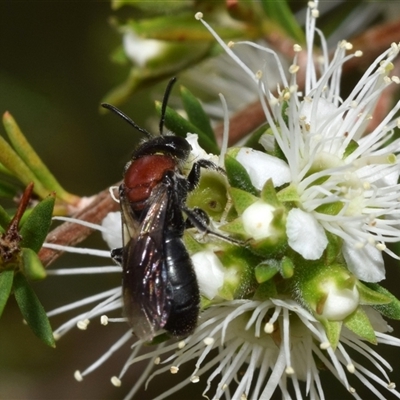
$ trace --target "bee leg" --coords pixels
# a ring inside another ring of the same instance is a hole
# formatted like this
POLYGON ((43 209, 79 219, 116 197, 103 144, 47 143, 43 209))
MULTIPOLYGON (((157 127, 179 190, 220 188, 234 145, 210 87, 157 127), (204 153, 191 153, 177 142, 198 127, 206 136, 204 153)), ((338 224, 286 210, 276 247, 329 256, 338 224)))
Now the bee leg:
POLYGON ((115 248, 111 250, 111 257, 116 264, 122 265, 123 253, 123 248, 115 248))
POLYGON ((185 208, 184 210, 186 214, 188 217, 185 222, 185 227, 186 229, 194 227, 200 231, 205 232, 209 230, 208 226, 210 222, 210 218, 209 217, 205 211, 199 208, 195 208, 191 209, 185 208))
POLYGON ((192 168, 187 178, 188 190, 189 191, 191 191, 195 189, 199 182, 201 173, 201 168, 204 168, 214 170, 226 175, 226 172, 221 168, 211 161, 206 159, 202 159, 193 163, 192 168))

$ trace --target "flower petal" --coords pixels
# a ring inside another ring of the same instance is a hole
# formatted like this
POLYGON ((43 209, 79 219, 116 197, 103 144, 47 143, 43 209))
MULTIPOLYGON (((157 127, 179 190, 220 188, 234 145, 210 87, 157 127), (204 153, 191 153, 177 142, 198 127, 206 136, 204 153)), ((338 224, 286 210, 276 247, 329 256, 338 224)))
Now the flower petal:
POLYGON ((106 242, 110 249, 122 247, 122 239, 121 216, 121 212, 110 212, 105 217, 102 222, 102 227, 107 229, 107 231, 102 233, 103 240, 106 242))
POLYGON ((294 208, 289 212, 287 220, 286 231, 288 238, 288 242, 290 247, 297 252, 304 258, 308 260, 316 260, 320 258, 328 243, 328 241, 324 229, 312 215, 297 208, 294 208))
POLYGON ((195 253, 191 258, 195 269, 196 275, 201 293, 206 297, 211 300, 218 294, 218 289, 224 284, 224 267, 216 255, 212 251, 206 250, 195 253))
POLYGON ((236 160, 240 162, 249 174, 252 184, 259 190, 261 190, 268 179, 272 178, 274 186, 278 187, 291 181, 291 176, 289 166, 282 160, 276 157, 267 154, 263 152, 244 147, 241 148, 236 157, 236 160))
POLYGON ((345 243, 343 245, 343 254, 347 264, 348 269, 359 279, 368 282, 379 282, 385 278, 385 270, 382 252, 372 245, 368 244, 360 249, 354 247, 349 244, 345 243))

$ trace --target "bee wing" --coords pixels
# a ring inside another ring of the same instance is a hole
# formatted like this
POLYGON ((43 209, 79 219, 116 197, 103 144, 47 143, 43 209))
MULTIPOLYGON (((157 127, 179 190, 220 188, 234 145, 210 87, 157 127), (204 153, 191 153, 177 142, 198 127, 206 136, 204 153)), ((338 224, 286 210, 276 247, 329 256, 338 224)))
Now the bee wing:
POLYGON ((169 197, 168 188, 160 182, 153 190, 148 202, 148 206, 142 213, 139 228, 136 229, 137 222, 128 208, 124 213, 127 227, 124 241, 123 260, 123 290, 124 312, 135 334, 142 340, 151 340, 157 331, 166 324, 170 310, 170 297, 167 272, 164 254, 164 232, 168 209, 169 197))
POLYGON ((131 240, 136 241, 138 237, 140 229, 140 222, 138 218, 133 211, 129 202, 125 194, 125 188, 124 184, 121 184, 119 190, 119 195, 121 212, 122 220, 122 228, 123 246, 125 247, 133 241, 131 240))

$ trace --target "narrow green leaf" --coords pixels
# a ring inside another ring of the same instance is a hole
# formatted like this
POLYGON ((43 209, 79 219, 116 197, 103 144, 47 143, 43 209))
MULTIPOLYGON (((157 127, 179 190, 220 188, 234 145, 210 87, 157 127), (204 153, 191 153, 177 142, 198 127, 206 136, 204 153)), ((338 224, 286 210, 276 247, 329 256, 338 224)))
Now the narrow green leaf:
POLYGON ((373 344, 377 344, 376 335, 367 315, 363 309, 359 306, 356 311, 351 314, 344 321, 344 325, 353 332, 360 337, 368 341, 373 344))
POLYGON ((15 198, 17 195, 19 190, 16 185, 3 181, 1 181, 0 184, 0 197, 7 198, 15 198))
POLYGON ((320 321, 324 327, 327 335, 328 340, 334 350, 337 346, 338 345, 342 326, 342 321, 330 321, 326 319, 321 319, 320 321))
POLYGON ((30 169, 9 144, 4 138, 0 136, 0 161, 8 170, 12 172, 14 176, 20 180, 24 185, 28 185, 30 182, 34 182, 35 192, 41 197, 46 197, 49 192, 41 183, 30 169))
POLYGON ((265 153, 265 149, 259 142, 261 136, 265 134, 267 129, 268 125, 264 124, 256 129, 246 140, 245 145, 244 143, 243 147, 249 147, 255 150, 264 151, 265 153))
MULTIPOLYGON (((175 134, 182 137, 186 138, 187 133, 194 133, 198 134, 199 140, 198 139, 199 144, 206 152, 215 154, 219 154, 219 149, 217 145, 204 133, 199 129, 191 123, 178 114, 176 111, 167 106, 165 116, 165 126, 175 134)), ((160 115, 161 112, 161 103, 156 101, 156 109, 160 115)))
POLYGON ((1 316, 7 301, 10 295, 14 276, 14 271, 12 270, 7 270, 0 273, 0 316, 1 316))
POLYGON ((188 116, 189 121, 198 128, 213 141, 216 146, 217 144, 214 132, 211 126, 210 119, 205 112, 201 103, 187 88, 181 86, 180 92, 184 108, 188 116))
POLYGON ((49 170, 29 143, 23 134, 15 120, 9 112, 3 114, 3 123, 8 136, 12 145, 19 156, 38 179, 46 188, 49 191, 53 191, 57 192, 58 197, 68 202, 72 203, 76 200, 75 196, 71 195, 63 189, 54 176, 49 170))
MULTIPOLYGON (((176 15, 169 15, 146 19, 130 21, 128 27, 134 31, 138 35, 142 38, 181 42, 192 41, 214 41, 212 35, 204 28, 202 24, 196 21, 192 12, 190 13, 180 13, 176 15)), ((213 25, 219 36, 223 38, 227 38, 232 39, 249 35, 253 27, 251 26, 240 25, 236 24, 236 27, 226 25, 227 26, 213 25)))
POLYGON ((236 210, 240 216, 242 215, 244 211, 254 203, 259 200, 259 198, 244 190, 236 188, 232 186, 232 187, 229 188, 229 192, 234 205, 236 210))
POLYGON ((268 260, 264 261, 255 267, 255 276, 258 283, 263 283, 269 280, 275 276, 279 271, 279 263, 275 260, 271 259, 273 260, 268 260))
POLYGON ((381 305, 374 305, 373 308, 375 309, 386 317, 391 319, 400 320, 400 301, 391 293, 387 290, 381 286, 375 283, 368 283, 364 282, 363 284, 367 286, 374 291, 383 295, 391 300, 390 303, 381 305))
POLYGON ((23 270, 28 279, 33 280, 41 280, 45 278, 47 274, 46 275, 46 270, 40 260, 36 252, 29 248, 22 248, 22 256, 23 270))
MULTIPOLYGON (((380 292, 359 281, 355 284, 357 285, 357 289, 360 295, 360 304, 365 305, 378 305, 387 304, 391 303, 392 299, 398 300, 391 295, 390 297, 383 292, 384 291, 380 292)), ((389 295, 390 293, 384 289, 389 295)))
POLYGON ((279 24, 292 38, 301 44, 305 42, 304 38, 304 34, 300 26, 296 20, 293 14, 288 5, 286 0, 273 1, 267 0, 261 0, 261 3, 268 18, 279 24))
POLYGON ((22 314, 28 325, 32 330, 43 342, 52 347, 55 347, 55 343, 50 323, 43 307, 35 293, 22 273, 16 273, 14 280, 14 293, 16 301, 20 309, 22 314))
POLYGON ((277 208, 281 206, 281 204, 277 197, 276 191, 271 178, 270 177, 265 183, 262 189, 261 194, 261 198, 267 203, 272 206, 277 208))
POLYGON ((33 209, 28 217, 21 227, 19 232, 22 237, 21 244, 20 242, 21 247, 29 248, 37 253, 40 249, 48 233, 51 224, 53 208, 55 201, 55 196, 48 196, 43 200, 33 209))
POLYGON ((0 206, 0 226, 3 230, 4 231, 6 230, 8 226, 11 221, 12 217, 5 211, 3 207, 0 206))
POLYGON ((234 158, 226 154, 225 159, 225 167, 227 174, 228 180, 231 186, 240 189, 257 196, 258 192, 251 182, 249 175, 244 167, 234 158))

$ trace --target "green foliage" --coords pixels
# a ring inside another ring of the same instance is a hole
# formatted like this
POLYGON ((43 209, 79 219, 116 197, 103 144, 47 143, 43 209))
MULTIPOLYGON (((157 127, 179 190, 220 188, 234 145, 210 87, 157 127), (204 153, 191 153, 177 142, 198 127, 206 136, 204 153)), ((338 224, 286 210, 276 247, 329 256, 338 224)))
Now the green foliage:
POLYGON ((288 5, 288 2, 284 0, 276 1, 262 0, 261 3, 267 17, 272 20, 286 32, 290 36, 299 43, 304 43, 305 41, 304 35, 303 31, 298 23, 288 5))
POLYGON ((52 347, 55 347, 55 343, 51 327, 45 311, 35 293, 22 273, 16 273, 14 279, 14 292, 15 298, 23 316, 28 325, 32 330, 43 342, 52 347))
POLYGON ((217 145, 214 132, 211 126, 210 120, 209 116, 205 112, 201 103, 189 90, 184 87, 181 87, 181 96, 184 108, 188 117, 188 120, 213 142, 216 147, 217 145))
MULTIPOLYGON (((197 126, 183 118, 180 114, 171 108, 167 106, 165 116, 165 126, 174 133, 179 136, 186 138, 187 133, 194 133, 198 134, 199 140, 198 139, 199 144, 205 151, 209 153, 218 154, 219 150, 217 145, 214 139, 210 139, 209 135, 205 133, 197 126)), ((156 109, 161 116, 161 103, 156 101, 156 109)))
POLYGON ((42 279, 46 276, 46 272, 37 254, 41 248, 50 228, 55 200, 55 196, 50 196, 41 202, 32 210, 26 211, 27 217, 23 218, 24 213, 28 205, 34 184, 30 184, 25 191, 14 217, 10 218, 4 210, 0 207, 1 223, 4 232, 0 237, 0 316, 9 297, 13 293, 23 316, 31 330, 47 345, 54 347, 54 340, 50 324, 42 305, 30 285, 28 279, 33 280, 42 279))
POLYGON ((227 174, 228 180, 231 187, 240 189, 249 193, 255 196, 259 195, 258 194, 258 190, 254 187, 252 183, 249 175, 244 167, 233 157, 227 154, 225 157, 225 167, 227 174))
POLYGON ((0 318, 11 292, 12 286, 13 285, 14 271, 12 270, 7 270, 0 273, 0 318))

